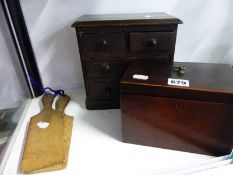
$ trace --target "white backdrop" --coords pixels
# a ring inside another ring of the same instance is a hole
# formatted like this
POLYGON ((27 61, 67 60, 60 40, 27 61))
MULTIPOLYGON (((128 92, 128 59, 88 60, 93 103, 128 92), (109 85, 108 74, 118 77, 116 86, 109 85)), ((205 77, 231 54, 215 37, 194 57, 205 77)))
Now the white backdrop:
POLYGON ((0 110, 8 108, 17 107, 22 103, 22 101, 29 97, 29 93, 24 76, 20 68, 20 65, 18 59, 9 30, 8 29, 6 21, 3 12, 2 8, 0 6, 0 84, 0 110))
POLYGON ((80 16, 84 14, 123 13, 150 12, 164 11, 183 20, 184 24, 180 25, 178 29, 178 35, 175 56, 176 61, 210 62, 225 63, 233 64, 233 22, 232 18, 233 14, 233 0, 142 0, 66 0, 21 0, 22 7, 35 51, 36 57, 43 81, 45 86, 61 87, 66 89, 79 86, 83 86, 83 81, 75 30, 69 26, 80 16))
POLYGON ((38 64, 45 87, 46 86, 61 87, 66 89, 79 86, 83 86, 83 81, 75 30, 69 26, 80 16, 84 14, 123 13, 150 12, 164 11, 183 20, 184 24, 180 25, 178 29, 178 35, 175 56, 176 61, 210 62, 225 63, 233 64, 233 22, 232 18, 233 14, 233 0, 142 0, 66 0, 21 0, 22 6, 34 48, 38 64))
POLYGON ((42 79, 45 86, 51 86, 57 88, 62 88, 66 89, 83 86, 83 81, 76 36, 75 31, 70 25, 80 16, 84 14, 124 13, 151 12, 163 11, 168 13, 183 20, 184 24, 180 25, 179 24, 175 57, 175 61, 209 62, 233 64, 233 22, 232 18, 233 14, 233 0, 141 0, 53 0, 21 0, 23 11, 31 38, 42 79))

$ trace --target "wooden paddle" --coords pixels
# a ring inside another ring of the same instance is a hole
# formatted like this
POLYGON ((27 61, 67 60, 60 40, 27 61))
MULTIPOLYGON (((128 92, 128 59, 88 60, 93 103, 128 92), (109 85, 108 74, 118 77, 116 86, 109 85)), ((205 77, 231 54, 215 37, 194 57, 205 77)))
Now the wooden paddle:
MULTIPOLYGON (((58 151, 59 156, 56 156, 52 155, 52 158, 49 159, 54 163, 51 163, 51 161, 47 161, 41 166, 35 165, 31 165, 30 169, 25 170, 25 167, 24 169, 22 168, 26 165, 22 165, 30 162, 25 162, 24 158, 26 157, 24 155, 23 157, 21 169, 24 172, 28 172, 32 173, 49 171, 54 170, 62 169, 66 167, 68 159, 69 148, 72 130, 73 122, 73 117, 68 116, 64 114, 65 107, 66 107, 70 99, 69 96, 65 95, 64 96, 60 96, 56 103, 56 110, 54 111, 51 106, 52 102, 49 108, 49 112, 51 109, 53 114, 49 113, 52 117, 52 121, 50 117, 50 123, 54 121, 57 123, 57 122, 61 123, 59 119, 63 120, 64 125, 62 129, 60 124, 59 127, 61 132, 62 130, 61 134, 59 131, 60 140, 60 143, 63 148, 59 147, 59 151, 60 149, 62 154, 61 155, 58 151), (64 141, 62 145, 61 141, 64 141)), ((49 97, 43 97, 42 102, 44 98, 47 100, 53 96, 49 95, 49 97)), ((45 103, 45 107, 43 111, 39 114, 43 114, 45 109, 47 109, 46 104, 48 103, 45 103)), ((37 160, 34 164, 38 164, 37 160)), ((26 145, 28 144, 25 144, 25 151, 26 149, 26 145)), ((32 160, 31 157, 29 160, 33 161, 32 160)))
POLYGON ((68 160, 68 155, 70 146, 70 142, 72 133, 73 121, 73 117, 71 116, 66 115, 64 112, 67 105, 70 99, 68 95, 62 95, 64 96, 60 96, 58 100, 56 101, 55 110, 59 112, 61 112, 60 113, 64 120, 64 137, 65 143, 64 141, 65 158, 64 160, 58 163, 53 165, 53 166, 46 167, 42 169, 35 171, 32 173, 43 172, 54 170, 62 169, 66 167, 68 160))
POLYGON ((21 165, 21 172, 30 172, 42 169, 46 167, 49 167, 59 163, 65 160, 64 137, 64 121, 62 115, 61 117, 61 112, 52 109, 52 105, 54 98, 52 94, 45 94, 42 98, 42 103, 44 107, 42 111, 38 114, 32 117, 31 117, 28 129, 28 132, 24 149, 21 165), (48 127, 45 125, 48 124, 48 127))

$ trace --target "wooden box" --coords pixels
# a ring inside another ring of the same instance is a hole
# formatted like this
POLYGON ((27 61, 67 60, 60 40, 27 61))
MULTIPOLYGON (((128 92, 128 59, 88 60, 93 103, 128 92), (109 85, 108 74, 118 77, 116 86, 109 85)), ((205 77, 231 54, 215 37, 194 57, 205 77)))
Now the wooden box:
POLYGON ((120 79, 131 61, 140 59, 147 60, 152 60, 156 62, 164 62, 168 63, 173 61, 176 39, 177 27, 182 21, 165 13, 151 13, 147 14, 142 13, 138 14, 129 14, 95 15, 85 15, 81 17, 72 25, 76 30, 83 73, 86 92, 86 109, 102 109, 119 108, 120 86, 120 79))
POLYGON ((229 65, 223 64, 195 63, 174 63, 170 65, 160 64, 150 64, 137 62, 129 66, 121 80, 121 111, 122 119, 123 141, 126 142, 144 145, 171 149, 210 155, 221 155, 230 153, 233 147, 233 69, 229 65), (168 85, 168 78, 177 79, 172 81, 178 83, 178 81, 185 84, 183 80, 189 80, 189 87, 173 85, 168 85), (133 75, 148 75, 148 80, 137 79, 133 78, 133 75), (187 71, 183 74, 177 72, 179 66, 185 66, 187 71))

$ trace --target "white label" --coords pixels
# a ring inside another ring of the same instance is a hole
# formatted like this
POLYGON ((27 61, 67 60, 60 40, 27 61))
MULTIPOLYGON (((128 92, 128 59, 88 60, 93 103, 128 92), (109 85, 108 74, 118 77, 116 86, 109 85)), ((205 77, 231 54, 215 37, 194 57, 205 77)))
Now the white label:
POLYGON ((181 86, 185 87, 189 87, 189 80, 178 79, 168 78, 168 85, 181 86))
POLYGON ((143 75, 135 74, 133 76, 134 79, 147 80, 148 80, 149 77, 147 75, 143 75))
POLYGON ((44 129, 48 127, 50 125, 48 124, 50 123, 41 121, 37 123, 37 126, 42 129, 44 129))
POLYGON ((144 18, 153 18, 155 16, 148 14, 144 16, 146 17, 144 18))

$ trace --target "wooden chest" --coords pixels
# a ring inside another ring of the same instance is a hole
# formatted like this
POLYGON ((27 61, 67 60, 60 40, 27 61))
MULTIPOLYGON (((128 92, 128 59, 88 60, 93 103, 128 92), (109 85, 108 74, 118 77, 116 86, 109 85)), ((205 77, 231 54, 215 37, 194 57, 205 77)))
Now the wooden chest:
POLYGON ((195 63, 176 63, 169 65, 150 64, 138 62, 130 65, 121 80, 121 105, 122 123, 123 141, 126 142, 145 145, 197 153, 213 155, 221 155, 230 153, 233 147, 233 69, 229 65, 221 64, 195 63), (183 75, 176 72, 178 66, 186 66, 186 71, 183 75), (132 77, 136 75, 147 75, 149 79, 136 79, 132 77), (183 80, 189 80, 189 87, 176 85, 187 85, 187 81, 183 80), (173 78, 169 81, 173 85, 168 85, 168 78, 173 78))
POLYGON ((86 109, 100 109, 119 108, 120 84, 120 79, 126 69, 131 61, 139 59, 150 60, 157 62, 164 62, 168 63, 173 61, 176 39, 177 27, 182 21, 164 13, 153 13, 149 14, 129 14, 107 15, 86 15, 81 17, 72 25, 76 30, 83 73, 86 91, 86 109))

